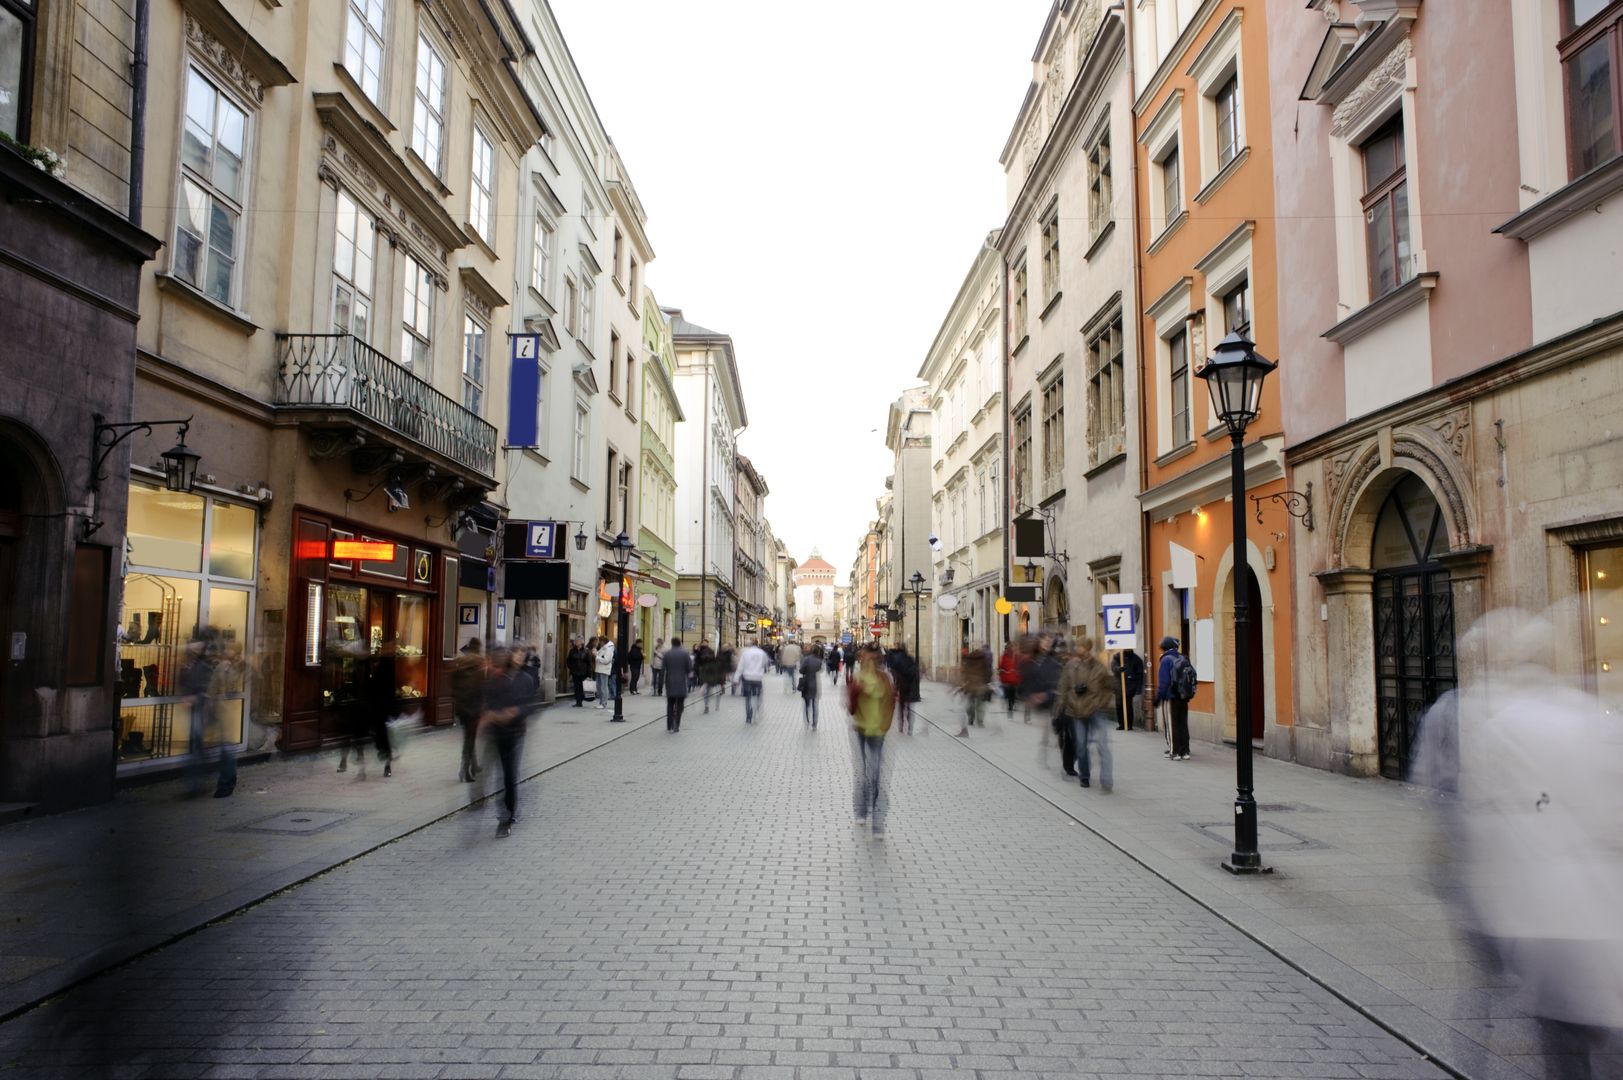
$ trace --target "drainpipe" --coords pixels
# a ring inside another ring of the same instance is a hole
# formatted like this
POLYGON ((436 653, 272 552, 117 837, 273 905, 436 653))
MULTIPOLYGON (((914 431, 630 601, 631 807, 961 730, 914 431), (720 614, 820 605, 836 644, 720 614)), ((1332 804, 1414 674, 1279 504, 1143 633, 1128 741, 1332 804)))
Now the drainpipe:
POLYGON ((141 226, 144 189, 144 168, 145 150, 150 0, 136 0, 132 73, 132 114, 127 219, 134 226, 141 226))
MULTIPOLYGON (((1008 352, 1009 290, 1008 264, 999 247, 999 268, 1001 285, 1002 311, 999 330, 1000 360, 1002 392, 1002 468, 1005 474, 1003 516, 1003 563, 999 575, 1003 586, 1001 591, 1006 593, 1009 582, 1009 571, 1011 552, 1010 530, 1012 526, 1011 516, 1008 512, 1012 495, 1012 457, 1010 451, 1010 394, 1011 390, 1008 352)), ((1004 613, 1001 617, 1004 644, 1011 640, 1009 615, 1004 613)))

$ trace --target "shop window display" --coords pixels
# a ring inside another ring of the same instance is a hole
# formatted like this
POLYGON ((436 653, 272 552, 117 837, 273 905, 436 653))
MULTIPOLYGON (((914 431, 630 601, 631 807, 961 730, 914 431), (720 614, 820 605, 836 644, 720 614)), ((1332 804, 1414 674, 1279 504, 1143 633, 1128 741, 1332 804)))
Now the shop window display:
POLYGON ((1583 587, 1587 628, 1587 662, 1589 681, 1606 713, 1614 716, 1623 710, 1623 544, 1585 550, 1583 557, 1583 587))
POLYGON ((191 724, 189 707, 178 691, 177 680, 189 642, 206 628, 212 628, 215 669, 213 686, 214 714, 204 726, 205 740, 210 746, 239 744, 243 738, 249 688, 247 676, 256 561, 257 523, 254 509, 199 494, 171 492, 159 486, 138 481, 130 484, 127 572, 123 584, 121 616, 118 632, 119 761, 124 764, 185 755, 191 724))

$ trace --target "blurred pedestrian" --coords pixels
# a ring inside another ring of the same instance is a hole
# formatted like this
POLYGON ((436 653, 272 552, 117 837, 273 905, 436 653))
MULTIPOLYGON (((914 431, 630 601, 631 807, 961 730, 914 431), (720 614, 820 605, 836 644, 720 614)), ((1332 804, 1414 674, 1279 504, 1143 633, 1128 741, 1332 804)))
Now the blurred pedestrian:
POLYGON ((635 696, 639 693, 638 687, 645 659, 645 655, 641 639, 634 640, 628 653, 627 659, 629 676, 629 692, 635 696))
POLYGON ((831 644, 824 661, 831 676, 831 682, 837 685, 843 660, 839 645, 831 644))
POLYGON ((617 649, 615 642, 604 636, 597 650, 594 659, 597 707, 601 709, 607 708, 607 703, 615 698, 615 672, 617 649))
POLYGON ((472 783, 480 770, 476 761, 476 742, 478 727, 483 709, 483 690, 486 666, 479 639, 471 636, 451 666, 449 677, 454 715, 463 728, 462 755, 459 781, 472 783))
POLYGON ((486 730, 501 767, 504 787, 504 815, 498 825, 496 837, 507 838, 518 819, 517 793, 523 738, 526 730, 528 707, 536 691, 528 675, 506 648, 498 646, 490 652, 489 675, 485 688, 481 726, 486 730))
POLYGON ((717 655, 718 677, 718 695, 725 693, 730 689, 735 692, 737 688, 734 683, 733 676, 737 663, 737 658, 734 649, 730 646, 723 645, 718 651, 717 655))
POLYGON ((686 698, 690 690, 694 673, 694 657, 683 645, 679 637, 672 637, 669 648, 663 653, 663 675, 662 686, 667 701, 666 710, 667 732, 679 732, 686 698))
POLYGON ((705 713, 709 712, 712 695, 718 680, 718 663, 714 649, 706 642, 702 642, 694 652, 695 671, 700 687, 705 713))
POLYGON ((780 648, 777 655, 777 661, 780 671, 786 678, 786 693, 794 693, 799 675, 799 668, 802 657, 802 650, 798 643, 791 640, 784 643, 780 648))
POLYGON ((820 688, 820 677, 824 664, 823 660, 816 651, 808 650, 803 652, 798 667, 798 684, 803 703, 803 718, 812 730, 816 730, 818 719, 820 688))
POLYGON ((388 723, 398 712, 398 688, 395 650, 392 645, 386 645, 372 656, 368 670, 365 697, 365 707, 368 729, 380 760, 384 762, 384 776, 391 777, 395 756, 388 723))
POLYGON ((1180 650, 1178 638, 1168 635, 1159 642, 1163 653, 1158 666, 1154 703, 1165 706, 1170 722, 1167 726, 1169 742, 1166 756, 1175 761, 1189 761, 1188 703, 1196 691, 1197 674, 1192 664, 1180 650))
POLYGON ((1097 747, 1099 759, 1099 777, 1101 789, 1108 794, 1114 789, 1109 730, 1113 725, 1112 706, 1114 701, 1113 680, 1109 671, 1094 655, 1092 638, 1081 636, 1075 641, 1075 649, 1063 670, 1058 691, 1059 711, 1071 727, 1076 771, 1082 787, 1090 787, 1090 747, 1097 747))
POLYGON ((188 765, 187 794, 193 797, 201 795, 204 787, 203 777, 208 755, 207 749, 211 736, 220 744, 217 750, 219 765, 214 798, 226 798, 233 793, 236 782, 236 763, 234 747, 226 745, 218 726, 215 704, 222 650, 219 632, 211 627, 201 631, 187 644, 177 681, 177 690, 189 706, 188 765))
POLYGON ((1019 662, 1013 642, 1007 642, 1000 656, 998 666, 998 681, 1006 706, 1006 715, 1012 719, 1019 683, 1019 662))
POLYGON ((884 836, 888 800, 884 782, 884 739, 891 727, 896 704, 895 686, 879 664, 878 646, 867 646, 858 654, 856 670, 847 672, 846 706, 852 718, 857 769, 854 790, 855 821, 859 825, 870 823, 874 837, 884 836))
POLYGON ((652 693, 657 696, 664 694, 664 665, 665 657, 670 647, 665 642, 664 638, 658 638, 650 657, 650 666, 652 682, 652 693))
POLYGON ((753 723, 756 705, 760 697, 764 679, 770 664, 770 657, 760 646, 756 638, 751 637, 740 655, 735 680, 740 685, 744 699, 746 723, 753 723))
POLYGON ((897 724, 899 732, 911 736, 914 732, 913 705, 920 701, 920 673, 918 664, 903 645, 898 645, 887 654, 887 665, 897 692, 897 724))
POLYGON ((989 652, 983 647, 973 647, 965 650, 960 663, 958 689, 964 698, 965 718, 958 737, 968 737, 970 726, 984 726, 984 707, 991 694, 992 663, 989 652))
POLYGON ((370 735, 366 695, 370 656, 362 643, 353 643, 334 650, 330 658, 331 662, 338 666, 340 684, 334 693, 343 733, 340 749, 340 759, 336 772, 347 772, 349 758, 352 752, 356 756, 358 779, 365 780, 366 760, 365 744, 370 735))

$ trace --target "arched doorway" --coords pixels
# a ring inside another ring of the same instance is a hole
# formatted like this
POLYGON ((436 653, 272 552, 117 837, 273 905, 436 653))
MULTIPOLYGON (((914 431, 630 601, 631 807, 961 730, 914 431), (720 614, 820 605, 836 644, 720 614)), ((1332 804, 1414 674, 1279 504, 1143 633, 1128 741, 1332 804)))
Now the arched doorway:
POLYGON ((1043 609, 1043 622, 1046 627, 1059 628, 1061 632, 1068 633, 1069 613, 1068 597, 1064 579, 1054 576, 1045 583, 1043 609))
POLYGON ((1371 543, 1376 672, 1377 744, 1381 774, 1399 780, 1408 772, 1411 747, 1425 709, 1456 685, 1453 600, 1449 573, 1438 559, 1449 550, 1448 533, 1439 504, 1423 481, 1410 472, 1393 486, 1379 510, 1371 543))

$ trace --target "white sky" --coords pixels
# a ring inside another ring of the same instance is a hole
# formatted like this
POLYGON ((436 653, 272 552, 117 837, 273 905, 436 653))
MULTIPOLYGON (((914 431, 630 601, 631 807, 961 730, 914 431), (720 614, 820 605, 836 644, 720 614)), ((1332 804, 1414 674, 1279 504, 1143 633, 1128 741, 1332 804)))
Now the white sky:
POLYGON ((1051 0, 823 0, 815 5, 753 0, 554 0, 552 6, 589 92, 644 204, 655 254, 648 279, 661 305, 682 307, 688 320, 734 337, 750 426, 739 442, 771 487, 766 513, 775 533, 799 560, 816 547, 845 577, 892 462, 883 442, 888 404, 910 385, 983 238, 1004 219, 1004 179, 997 160, 1031 78, 1030 59, 1051 0))

